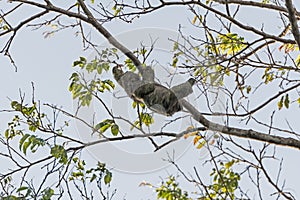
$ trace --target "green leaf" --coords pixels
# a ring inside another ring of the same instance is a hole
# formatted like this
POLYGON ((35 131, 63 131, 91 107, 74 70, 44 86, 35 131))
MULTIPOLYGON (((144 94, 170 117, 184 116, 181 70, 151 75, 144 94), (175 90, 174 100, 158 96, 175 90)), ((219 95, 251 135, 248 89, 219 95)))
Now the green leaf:
POLYGON ((249 94, 252 88, 250 87, 252 86, 248 86, 246 89, 247 94, 249 94))
POLYGON ((31 141, 29 140, 26 142, 24 142, 23 147, 22 149, 24 154, 26 155, 27 149, 31 143, 31 141))
POLYGON ((115 136, 117 136, 119 132, 119 126, 116 124, 115 124, 111 126, 111 133, 115 136))
POLYGON ((104 182, 106 185, 110 183, 112 179, 112 173, 108 171, 107 170, 105 177, 104 178, 104 182))
POLYGON ((94 173, 90 179, 90 182, 93 182, 97 177, 94 173))
POLYGON ((96 124, 95 129, 97 132, 103 125, 102 124, 103 122, 96 124))
POLYGON ((173 52, 174 51, 178 50, 179 45, 178 42, 174 42, 173 48, 173 52))
POLYGON ((107 124, 103 125, 100 129, 100 133, 104 133, 107 129, 111 127, 111 124, 107 124))
POLYGON ((38 128, 36 124, 32 124, 34 125, 30 125, 29 128, 30 131, 35 132, 37 129, 38 128))
POLYGON ((84 170, 85 162, 81 160, 77 163, 79 164, 77 165, 79 170, 84 170))
POLYGON ((84 67, 87 61, 85 57, 80 57, 79 60, 73 62, 73 67, 78 66, 82 68, 84 67))
POLYGON ((102 74, 102 66, 97 66, 97 68, 96 69, 98 74, 102 74))
POLYGON ((12 101, 11 103, 11 107, 15 110, 17 111, 21 111, 22 105, 20 104, 16 101, 12 101))
POLYGON ((18 188, 16 192, 20 192, 24 190, 27 190, 29 188, 25 186, 21 186, 23 187, 18 188))
POLYGON ((139 120, 136 120, 131 127, 130 130, 131 132, 134 128, 138 127, 136 128, 140 128, 140 125, 139 120))
POLYGON ((20 104, 16 101, 12 101, 11 103, 11 107, 14 108, 18 105, 20 104))
POLYGON ((43 146, 47 143, 41 138, 36 137, 38 136, 27 134, 26 134, 20 139, 19 143, 19 147, 20 151, 22 148, 23 153, 26 155, 28 147, 30 147, 30 149, 32 153, 36 152, 36 150, 41 146, 43 146))
POLYGON ((113 81, 109 80, 105 80, 105 81, 113 90, 115 87, 115 83, 114 85, 113 81))
POLYGON ((123 7, 118 8, 115 6, 114 5, 113 9, 115 12, 114 11, 114 16, 116 16, 121 12, 122 8, 123 7))
POLYGON ((145 55, 147 53, 147 49, 143 48, 140 50, 140 54, 143 55, 145 55))
POLYGON ((56 146, 52 147, 50 152, 52 156, 59 160, 60 163, 65 164, 67 163, 68 159, 67 153, 63 146, 59 145, 54 145, 56 146))
POLYGON ((154 123, 154 119, 153 118, 150 114, 146 113, 141 113, 142 122, 147 126, 149 126, 154 123))
POLYGON ((70 76, 69 80, 75 80, 73 79, 78 80, 79 76, 78 73, 74 72, 73 74, 72 72, 71 78, 70 76))
POLYGON ((282 96, 280 100, 277 104, 279 110, 283 107, 283 103, 284 97, 282 96))
POLYGON ((173 59, 172 64, 173 67, 176 67, 177 65, 178 59, 176 55, 173 59))
POLYGON ((19 148, 21 151, 22 146, 27 138, 31 135, 30 134, 26 134, 20 139, 19 144, 19 148))
POLYGON ((103 133, 114 124, 114 120, 108 119, 106 119, 96 125, 95 128, 95 130, 101 132, 99 133, 103 133))
POLYGON ((102 69, 105 69, 103 70, 107 71, 111 68, 110 67, 109 63, 106 62, 101 64, 102 69))
POLYGON ((145 110, 146 106, 144 103, 139 103, 139 104, 143 110, 144 108, 145 110))
POLYGON ((232 160, 232 161, 225 163, 225 168, 228 169, 232 167, 232 166, 235 162, 235 160, 232 160))
POLYGON ((46 188, 46 189, 42 191, 43 197, 42 195, 42 200, 51 200, 51 198, 54 194, 54 190, 51 188, 46 188))
POLYGON ((132 107, 135 108, 139 105, 139 107, 140 105, 142 109, 145 109, 146 108, 145 104, 134 101, 133 100, 132 107))
MULTIPOLYGON (((133 101, 132 106, 134 108, 136 108, 137 104, 137 102, 135 101, 133 101)), ((300 98, 299 97, 299 99, 300 99, 300 98)))
POLYGON ((86 58, 81 56, 80 59, 81 62, 86 62, 87 61, 86 58))
POLYGON ((286 94, 284 102, 285 107, 288 109, 289 107, 290 99, 289 101, 289 96, 290 95, 286 94))
POLYGON ((9 138, 9 134, 10 130, 8 129, 6 129, 5 134, 5 138, 8 139, 9 138))
POLYGON ((85 176, 83 175, 85 174, 81 171, 77 171, 79 172, 72 172, 72 176, 76 178, 81 177, 85 176))

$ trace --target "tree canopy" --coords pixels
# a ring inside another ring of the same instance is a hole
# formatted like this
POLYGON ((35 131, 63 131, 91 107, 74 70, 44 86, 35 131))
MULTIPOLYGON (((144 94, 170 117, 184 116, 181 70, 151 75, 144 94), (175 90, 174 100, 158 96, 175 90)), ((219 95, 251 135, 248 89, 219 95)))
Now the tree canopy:
MULTIPOLYGON (((17 91, 19 98, 8 97, 10 107, 0 107, 0 114, 2 119, 0 143, 1 147, 1 162, 6 163, 5 168, 0 171, 1 199, 127 199, 126 195, 120 192, 132 175, 126 181, 115 178, 114 174, 125 169, 130 173, 152 171, 161 167, 161 161, 171 164, 174 170, 168 177, 163 177, 160 184, 142 179, 135 184, 148 189, 153 196, 134 196, 135 192, 126 191, 136 198, 152 198, 172 200, 199 199, 297 199, 297 179, 294 175, 300 164, 294 157, 299 155, 300 145, 300 128, 297 124, 300 102, 299 85, 300 56, 299 52, 300 38, 298 22, 300 18, 299 3, 291 0, 201 0, 195 1, 147 0, 124 1, 114 0, 105 2, 90 0, 81 0, 65 2, 54 1, 16 0, 0 1, 0 45, 1 60, 11 64, 1 66, 17 72, 25 68, 14 53, 18 47, 23 49, 23 53, 31 61, 31 45, 24 47, 19 42, 28 29, 31 36, 36 32, 43 35, 46 40, 56 40, 55 36, 73 37, 81 42, 82 52, 76 59, 67 61, 68 67, 55 60, 66 55, 54 55, 60 50, 41 49, 47 58, 61 68, 69 67, 72 73, 66 78, 68 85, 53 84, 56 80, 55 75, 51 77, 52 82, 44 88, 32 80, 30 92, 17 91), (66 107, 36 94, 37 87, 46 92, 50 87, 65 87, 73 100, 73 105, 66 107), (117 151, 123 144, 138 154, 150 149, 146 155, 128 158, 124 152, 117 151), (126 37, 119 32, 122 27, 130 27, 126 37), (165 29, 169 23, 177 25, 172 31, 165 29), (130 28, 137 24, 142 24, 143 31, 130 28), (94 155, 94 159, 86 159, 87 151, 94 155), (118 169, 116 162, 127 167, 118 169), (111 163, 106 163, 107 159, 116 159, 111 163), (148 28, 155 23, 159 28, 148 28), (185 161, 180 163, 181 156, 185 161), (74 134, 75 129, 80 133, 74 134), (184 153, 189 148, 193 149, 184 153)), ((45 61, 33 63, 42 71, 51 70, 45 61)), ((62 43, 63 48, 72 50, 72 44, 62 43)), ((30 44, 34 45, 36 41, 32 36, 30 44)), ((38 77, 38 71, 30 72, 38 77)))

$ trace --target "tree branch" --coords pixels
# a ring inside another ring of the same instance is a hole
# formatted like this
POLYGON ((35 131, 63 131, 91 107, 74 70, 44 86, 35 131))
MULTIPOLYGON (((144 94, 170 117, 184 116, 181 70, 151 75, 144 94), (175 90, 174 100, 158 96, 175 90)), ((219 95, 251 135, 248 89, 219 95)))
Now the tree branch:
MULTIPOLYGON (((9 56, 8 57, 15 68, 15 71, 17 71, 17 68, 13 59, 9 52, 9 50, 14 38, 16 35, 18 30, 22 28, 23 26, 36 19, 39 18, 48 13, 48 11, 46 10, 44 11, 39 13, 32 16, 25 20, 21 22, 15 27, 14 28, 9 25, 10 28, 8 30, 1 33, 0 32, 0 37, 2 36, 10 33, 13 32, 12 36, 9 39, 4 46, 2 50, 0 50, 0 54, 1 53, 5 52, 4 53, 5 56, 9 56)), ((19 5, 15 7, 15 9, 19 7, 20 3, 19 5)), ((0 15, 0 17, 4 19, 4 17, 0 15)), ((14 9, 11 11, 10 11, 11 13, 14 9)))
POLYGON ((232 113, 226 114, 228 113, 223 113, 219 112, 213 113, 213 115, 218 116, 218 115, 221 116, 225 115, 229 116, 242 117, 248 116, 253 114, 260 110, 266 106, 270 103, 272 102, 282 95, 288 93, 288 92, 293 90, 299 87, 300 87, 300 83, 297 84, 292 86, 288 88, 278 92, 278 93, 274 95, 270 98, 259 105, 251 110, 244 113, 232 113))
MULTIPOLYGON (((225 126, 212 122, 208 120, 195 108, 189 103, 183 99, 179 101, 192 115, 194 119, 210 130, 220 132, 226 134, 244 138, 248 138, 279 145, 286 146, 294 147, 300 150, 300 141, 292 138, 287 138, 278 136, 270 135, 263 133, 251 130, 251 129, 248 130, 225 126)), ((80 14, 69 11, 56 7, 52 5, 45 5, 25 0, 12 0, 25 3, 56 12, 61 13, 74 18, 80 19, 94 26, 111 44, 117 48, 122 52, 130 59, 131 59, 136 66, 141 73, 141 63, 135 55, 112 36, 97 20, 88 9, 83 0, 78 0, 80 5, 87 17, 80 14)), ((272 35, 267 34, 252 27, 249 27, 244 25, 232 18, 200 2, 191 1, 185 2, 166 2, 162 1, 164 6, 169 5, 179 5, 196 4, 217 14, 227 19, 241 28, 247 30, 251 31, 266 38, 271 38, 278 41, 285 43, 295 43, 294 40, 285 39, 272 35)), ((88 146, 109 141, 113 141, 123 139, 129 139, 139 137, 148 137, 155 136, 155 134, 150 134, 146 135, 135 135, 117 138, 107 138, 96 141, 89 143, 83 145, 88 146)), ((175 136, 178 137, 183 136, 180 134, 175 136)))
POLYGON ((296 14, 297 14, 296 10, 293 5, 291 0, 285 0, 286 4, 286 7, 288 11, 288 17, 291 24, 292 30, 291 30, 294 37, 298 45, 299 48, 300 46, 300 36, 299 27, 297 23, 296 14))
MULTIPOLYGON (((288 13, 288 10, 285 8, 284 7, 272 4, 256 2, 252 1, 248 1, 242 0, 244 1, 238 0, 212 0, 215 2, 222 4, 235 4, 239 5, 255 7, 262 8, 271 9, 271 10, 283 12, 288 13)), ((300 17, 300 12, 296 12, 295 14, 300 17)))
POLYGON ((174 137, 171 140, 159 146, 154 150, 156 151, 160 149, 168 144, 172 143, 172 142, 176 141, 182 137, 186 134, 197 131, 203 131, 208 130, 204 127, 198 127, 200 128, 195 128, 186 130, 179 133, 169 132, 159 132, 144 134, 136 134, 124 136, 116 137, 107 138, 109 137, 99 139, 99 140, 94 141, 86 143, 85 143, 82 145, 75 147, 71 147, 65 151, 71 151, 78 150, 91 146, 98 144, 109 142, 117 141, 128 140, 139 138, 158 137, 164 136, 167 137, 174 137))
POLYGON ((133 64, 137 67, 140 72, 142 71, 142 64, 134 54, 128 49, 118 41, 114 38, 112 34, 102 26, 92 14, 87 7, 83 0, 78 0, 78 1, 84 12, 87 16, 89 20, 88 22, 94 26, 109 42, 123 53, 130 59, 132 60, 133 64))
POLYGON ((300 141, 293 138, 288 138, 279 136, 271 135, 260 132, 255 131, 251 129, 248 130, 237 128, 226 126, 215 123, 208 120, 192 105, 188 102, 186 100, 182 99, 181 101, 180 99, 181 104, 187 109, 189 113, 191 113, 194 119, 199 122, 209 130, 218 132, 243 138, 247 138, 278 145, 292 147, 299 149, 300 149, 300 141))
MULTIPOLYGON (((283 43, 287 43, 294 44, 295 42, 294 40, 282 38, 265 32, 248 25, 245 25, 234 18, 225 14, 221 11, 215 9, 199 1, 161 1, 161 4, 157 6, 150 6, 144 9, 140 8, 143 11, 135 12, 131 12, 130 15, 139 14, 149 13, 162 8, 169 6, 191 5, 197 5, 220 16, 242 29, 249 31, 261 36, 265 39, 272 39, 283 43)), ((123 6, 123 3, 118 5, 123 6)), ((124 6, 129 6, 125 4, 124 4, 124 6)), ((123 14, 123 16, 125 15, 127 14, 123 14)))

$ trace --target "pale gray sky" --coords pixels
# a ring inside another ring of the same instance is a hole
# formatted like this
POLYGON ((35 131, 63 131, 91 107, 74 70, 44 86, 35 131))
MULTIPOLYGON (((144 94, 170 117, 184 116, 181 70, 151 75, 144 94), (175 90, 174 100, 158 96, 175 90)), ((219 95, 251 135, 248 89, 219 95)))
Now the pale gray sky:
MULTIPOLYGON (((0 77, 0 110, 9 107, 9 101, 7 97, 11 99, 18 99, 19 95, 19 89, 26 94, 28 102, 30 100, 32 91, 31 82, 35 82, 35 97, 43 102, 63 106, 64 110, 73 110, 73 101, 68 90, 69 81, 68 79, 73 71, 72 64, 80 55, 88 56, 93 53, 90 51, 83 52, 82 47, 81 38, 74 35, 74 30, 71 29, 60 32, 46 39, 43 36, 43 31, 32 31, 28 28, 19 32, 10 50, 18 68, 17 73, 6 57, 1 56, 0 59, 1 72, 0 77)), ((115 21, 104 25, 113 35, 124 35, 128 38, 131 32, 138 46, 139 40, 136 40, 135 34, 142 30, 161 30, 166 33, 170 33, 178 30, 178 24, 182 24, 185 32, 189 34, 197 34, 197 30, 192 28, 189 24, 192 16, 181 7, 174 7, 167 9, 163 9, 150 15, 147 15, 138 19, 131 24, 115 21)), ((155 194, 151 188, 143 187, 138 186, 144 180, 156 184, 160 182, 160 177, 166 177, 171 174, 177 173, 173 166, 157 170, 154 166, 155 171, 147 172, 133 173, 132 171, 126 172, 118 170, 113 170, 113 177, 112 188, 117 188, 117 200, 124 196, 128 199, 155 199, 155 194)), ((278 153, 284 157, 285 162, 282 171, 282 177, 287 180, 287 188, 291 189, 298 198, 300 198, 300 187, 298 182, 299 176, 297 172, 300 167, 299 152, 292 149, 282 148, 278 148, 278 153)), ((202 166, 203 162, 204 152, 194 150, 194 148, 187 145, 187 152, 178 160, 178 164, 188 172, 192 172, 192 167, 197 166, 204 177, 208 178, 209 166, 202 166)), ((249 15, 251 12, 245 13, 244 18, 248 18, 248 23, 261 23, 262 16, 256 15, 249 15)), ((277 28, 271 22, 275 17, 271 15, 263 16, 265 23, 265 28, 269 30, 277 28)), ((0 131, 3 133, 7 126, 6 122, 9 120, 6 115, 0 115, 0 131)), ((81 156, 91 162, 96 162, 95 156, 91 156, 88 151, 84 151, 81 156)), ((67 133, 77 134, 78 128, 74 122, 67 133)), ((93 31, 95 37, 99 43, 105 43, 104 38, 93 31)), ((6 2, 0 1, 0 8, 5 11, 6 2)), ((137 147, 127 146, 122 147, 132 152, 137 147)), ((160 154, 158 159, 166 158, 166 150, 160 154)), ((150 159, 157 154, 146 151, 150 159)), ((158 49, 166 52, 165 46, 158 49)), ((296 127, 296 116, 292 122, 296 127)), ((181 155, 182 153, 175 149, 175 153, 181 155)), ((288 115, 290 111, 283 111, 284 114, 288 115)), ((142 145, 133 142, 131 145, 142 145)), ((172 154, 172 146, 168 151, 172 154)), ((22 17, 26 10, 18 17, 22 17)), ((243 182, 242 185, 248 185, 248 183, 243 182)), ((115 108, 116 101, 112 104, 115 108)), ((158 33, 159 37, 164 33, 158 33)), ((4 41, 0 38, 0 44, 4 41)), ((246 143, 243 139, 241 143, 246 143)), ((121 41, 125 43, 129 41, 121 41)), ((134 160, 129 161, 134 163, 134 160)), ((38 174, 32 176, 38 176, 38 174)))

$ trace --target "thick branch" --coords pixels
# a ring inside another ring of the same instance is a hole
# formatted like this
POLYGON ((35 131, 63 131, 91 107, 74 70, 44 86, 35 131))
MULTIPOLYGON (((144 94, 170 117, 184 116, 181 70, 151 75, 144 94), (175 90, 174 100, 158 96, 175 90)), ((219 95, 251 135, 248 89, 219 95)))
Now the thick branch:
POLYGON ((237 128, 222 125, 212 122, 208 120, 193 106, 188 102, 186 100, 182 99, 183 100, 180 100, 182 105, 187 109, 189 113, 191 113, 194 119, 199 122, 209 130, 219 132, 230 135, 237 136, 237 137, 253 139, 278 145, 292 147, 299 149, 300 149, 300 141, 292 138, 288 138, 272 135, 267 134, 255 131, 250 129, 248 130, 237 128))
POLYGON ((292 33, 298 45, 299 47, 300 45, 300 36, 299 27, 297 23, 296 14, 297 14, 296 10, 293 5, 291 0, 286 0, 285 3, 286 1, 286 5, 288 12, 288 17, 291 24, 292 29, 292 33))
MULTIPOLYGON (((230 127, 217 124, 208 120, 195 108, 191 104, 186 101, 182 99, 180 101, 183 106, 191 113, 194 119, 210 130, 220 132, 226 134, 244 138, 248 138, 279 145, 293 147, 300 149, 300 141, 292 138, 286 138, 278 136, 270 135, 255 131, 250 129, 248 130, 230 127)), ((110 43, 121 51, 129 58, 130 58, 137 67, 141 67, 141 62, 137 59, 138 58, 124 46, 115 39, 95 18, 88 9, 84 3, 83 0, 79 0, 80 5, 87 16, 87 17, 82 15, 59 8, 52 5, 45 5, 25 0, 14 0, 21 2, 33 5, 37 7, 43 8, 49 10, 82 20, 94 26, 110 43)), ((283 39, 279 37, 267 34, 251 27, 246 26, 242 24, 234 19, 202 3, 193 1, 187 2, 163 2, 163 6, 169 5, 190 4, 197 4, 227 19, 245 30, 249 30, 253 32, 266 38, 272 38, 272 39, 286 43, 295 43, 293 40, 283 39)), ((120 140, 120 138, 110 139, 107 138, 91 143, 83 145, 88 146, 92 145, 96 143, 100 143, 109 141, 120 140)), ((132 136, 127 136, 127 139, 139 137, 140 136, 134 135, 132 136)), ((143 135, 143 137, 148 137, 151 135, 143 135)))
POLYGON ((63 14, 67 16, 76 18, 86 22, 86 23, 90 24, 96 28, 112 45, 118 49, 123 53, 130 59, 131 59, 136 67, 140 70, 142 70, 141 66, 142 64, 134 54, 128 49, 113 37, 111 33, 104 28, 97 20, 88 9, 83 0, 78 1, 83 10, 86 15, 86 16, 66 10, 55 6, 51 4, 46 5, 30 1, 24 0, 11 0, 13 1, 25 3, 37 7, 45 9, 48 11, 52 11, 63 14))
POLYGON ((128 49, 113 37, 111 33, 106 30, 96 19, 89 10, 83 1, 84 0, 78 0, 78 1, 84 12, 87 16, 89 20, 89 23, 93 25, 109 42, 123 53, 130 59, 131 59, 136 67, 138 67, 139 71, 143 70, 140 68, 142 64, 134 54, 128 49))

